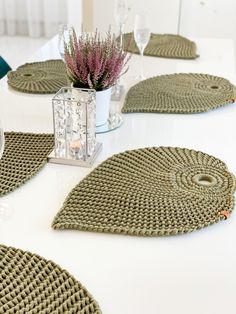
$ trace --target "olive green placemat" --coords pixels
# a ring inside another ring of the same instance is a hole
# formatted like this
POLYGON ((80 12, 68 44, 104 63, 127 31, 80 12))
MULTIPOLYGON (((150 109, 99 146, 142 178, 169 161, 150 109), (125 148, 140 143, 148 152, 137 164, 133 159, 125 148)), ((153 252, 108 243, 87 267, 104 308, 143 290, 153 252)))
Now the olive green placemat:
POLYGON ((35 134, 31 133, 9 132, 5 132, 5 146, 3 155, 0 161, 0 196, 4 195, 14 190, 23 184, 30 179, 44 166, 47 161, 47 158, 54 146, 54 136, 51 134, 35 134))
POLYGON ((67 272, 51 261, 48 261, 37 255, 7 246, 0 245, 0 314, 36 314, 43 313, 47 314, 51 313, 56 314, 101 314, 98 304, 84 287, 67 272))
POLYGON ((49 60, 47 61, 31 63, 28 63, 17 68, 17 70, 9 72, 7 76, 9 86, 18 91, 27 93, 44 94, 48 94, 55 93, 62 87, 67 85, 67 77, 65 64, 60 60, 49 60))
POLYGON ((131 87, 126 96, 122 110, 123 113, 138 112, 150 112, 173 113, 194 113, 203 112, 234 102, 236 95, 236 88, 229 81, 223 78, 205 74, 181 73, 179 74, 163 75, 155 77, 142 81, 131 87))
MULTIPOLYGON (((148 44, 144 51, 144 55, 168 58, 187 59, 194 59, 198 57, 196 50, 196 44, 186 38, 179 35, 163 34, 151 34, 151 36, 148 44)), ((124 50, 134 53, 139 53, 138 49, 135 42, 133 33, 128 33, 123 35, 123 42, 124 50)))
POLYGON ((54 229, 74 229, 101 232, 118 233, 133 235, 150 236, 171 235, 184 233, 199 229, 227 218, 234 207, 235 177, 228 172, 225 164, 216 158, 203 153, 187 149, 164 147, 159 148, 147 148, 128 151, 113 156, 101 164, 76 186, 68 196, 62 208, 55 218, 52 225, 54 229))

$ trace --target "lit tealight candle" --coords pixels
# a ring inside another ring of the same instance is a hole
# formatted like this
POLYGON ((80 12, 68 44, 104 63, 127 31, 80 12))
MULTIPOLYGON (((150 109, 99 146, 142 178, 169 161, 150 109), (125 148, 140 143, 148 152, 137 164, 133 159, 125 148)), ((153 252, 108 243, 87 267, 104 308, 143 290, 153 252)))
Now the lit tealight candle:
POLYGON ((69 145, 70 155, 73 159, 81 159, 83 156, 83 152, 82 145, 81 141, 77 140, 74 140, 76 141, 72 141, 69 145))
POLYGON ((81 142, 78 140, 76 141, 74 141, 70 143, 70 149, 77 150, 79 150, 81 146, 81 142))

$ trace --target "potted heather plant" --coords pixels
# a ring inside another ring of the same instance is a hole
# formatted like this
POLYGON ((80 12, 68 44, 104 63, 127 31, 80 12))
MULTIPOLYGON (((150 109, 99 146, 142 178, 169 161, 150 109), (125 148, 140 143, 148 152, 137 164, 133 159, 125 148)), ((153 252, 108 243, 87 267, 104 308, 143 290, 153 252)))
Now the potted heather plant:
POLYGON ((127 63, 130 57, 118 44, 114 35, 111 34, 111 30, 109 30, 104 39, 97 31, 93 34, 89 34, 83 33, 77 37, 77 36, 74 30, 72 28, 69 40, 65 45, 64 50, 64 58, 67 69, 68 76, 74 87, 92 89, 96 89, 96 127, 106 123, 109 117, 109 110, 112 86, 114 86, 121 75, 123 75, 128 70, 127 63))

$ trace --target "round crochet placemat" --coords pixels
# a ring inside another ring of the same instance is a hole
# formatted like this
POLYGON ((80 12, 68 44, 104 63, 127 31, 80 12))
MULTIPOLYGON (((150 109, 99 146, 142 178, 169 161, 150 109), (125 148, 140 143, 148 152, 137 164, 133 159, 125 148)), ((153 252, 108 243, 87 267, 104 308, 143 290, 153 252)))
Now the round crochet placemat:
POLYGON ((126 96, 122 110, 123 113, 140 112, 178 113, 196 113, 208 111, 224 105, 230 103, 234 102, 236 95, 236 90, 234 85, 232 85, 227 79, 206 74, 182 73, 178 74, 163 75, 147 79, 131 87, 126 96))
POLYGON ((15 313, 22 314, 37 314, 41 313, 64 314, 101 314, 98 304, 84 287, 67 272, 51 261, 48 261, 37 255, 7 246, 0 245, 0 314, 11 314, 15 313))
POLYGON ((0 161, 0 197, 14 190, 23 184, 31 178, 44 166, 47 161, 47 157, 53 149, 54 145, 54 136, 51 134, 35 134, 31 133, 11 132, 5 132, 5 146, 3 155, 0 161))
POLYGON ((52 225, 54 229, 72 229, 146 236, 174 235, 193 231, 218 222, 228 217, 234 206, 235 177, 227 171, 226 165, 220 160, 201 152, 187 149, 164 147, 158 148, 147 148, 128 151, 113 156, 101 164, 76 186, 68 196, 61 210, 55 217, 52 225))
MULTIPOLYGON (((194 59, 198 57, 196 50, 196 44, 186 38, 179 35, 163 34, 154 34, 152 33, 148 44, 144 51, 144 55, 168 58, 185 59, 194 59)), ((133 33, 127 33, 123 35, 123 42, 124 50, 133 53, 139 53, 138 49, 135 42, 133 33)))
POLYGON ((44 94, 48 94, 55 93, 62 87, 67 85, 67 77, 65 64, 60 60, 49 60, 47 61, 31 63, 28 63, 19 67, 18 67, 16 71, 10 71, 7 76, 8 76, 8 84, 14 89, 18 91, 27 93, 44 94))

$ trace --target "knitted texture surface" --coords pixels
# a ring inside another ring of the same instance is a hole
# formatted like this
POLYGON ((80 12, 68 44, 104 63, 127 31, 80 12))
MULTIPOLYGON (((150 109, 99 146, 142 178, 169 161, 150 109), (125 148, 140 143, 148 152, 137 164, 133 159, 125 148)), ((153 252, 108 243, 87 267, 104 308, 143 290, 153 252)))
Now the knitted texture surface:
POLYGON ((131 235, 154 236, 180 234, 196 230, 220 221, 229 215, 234 206, 235 177, 227 171, 226 165, 220 160, 201 152, 187 149, 164 147, 157 148, 153 147, 128 151, 113 156, 105 161, 93 171, 74 188, 67 198, 61 210, 54 219, 52 226, 56 229, 75 229, 91 231, 127 234, 131 235))
POLYGON ((208 111, 224 105, 233 102, 236 95, 235 87, 226 79, 206 74, 182 73, 178 74, 163 75, 147 79, 131 87, 126 96, 122 110, 123 113, 138 112, 151 112, 174 113, 195 113, 208 111))
MULTIPOLYGON (((196 50, 196 44, 186 38, 179 35, 163 34, 151 34, 149 42, 146 48, 145 47, 144 55, 168 58, 187 59, 194 59, 198 57, 196 50)), ((123 35, 123 42, 124 50, 133 53, 139 53, 138 49, 135 42, 133 33, 128 33, 123 35)))
POLYGON ((101 312, 97 303, 83 286, 77 281, 67 272, 51 261, 48 261, 37 255, 17 249, 0 245, 0 314, 47 314, 51 313, 56 314, 100 314, 101 312))
POLYGON ((3 155, 0 161, 0 196, 4 195, 14 190, 23 184, 36 174, 45 164, 47 162, 47 158, 54 146, 54 136, 50 134, 41 134, 10 132, 5 132, 5 146, 3 155))
POLYGON ((18 67, 16 71, 12 71, 8 73, 8 83, 12 88, 21 92, 29 93, 42 94, 47 94, 56 93, 62 86, 67 86, 67 79, 66 68, 62 60, 49 60, 47 61, 31 63, 28 63, 19 67, 18 67))

